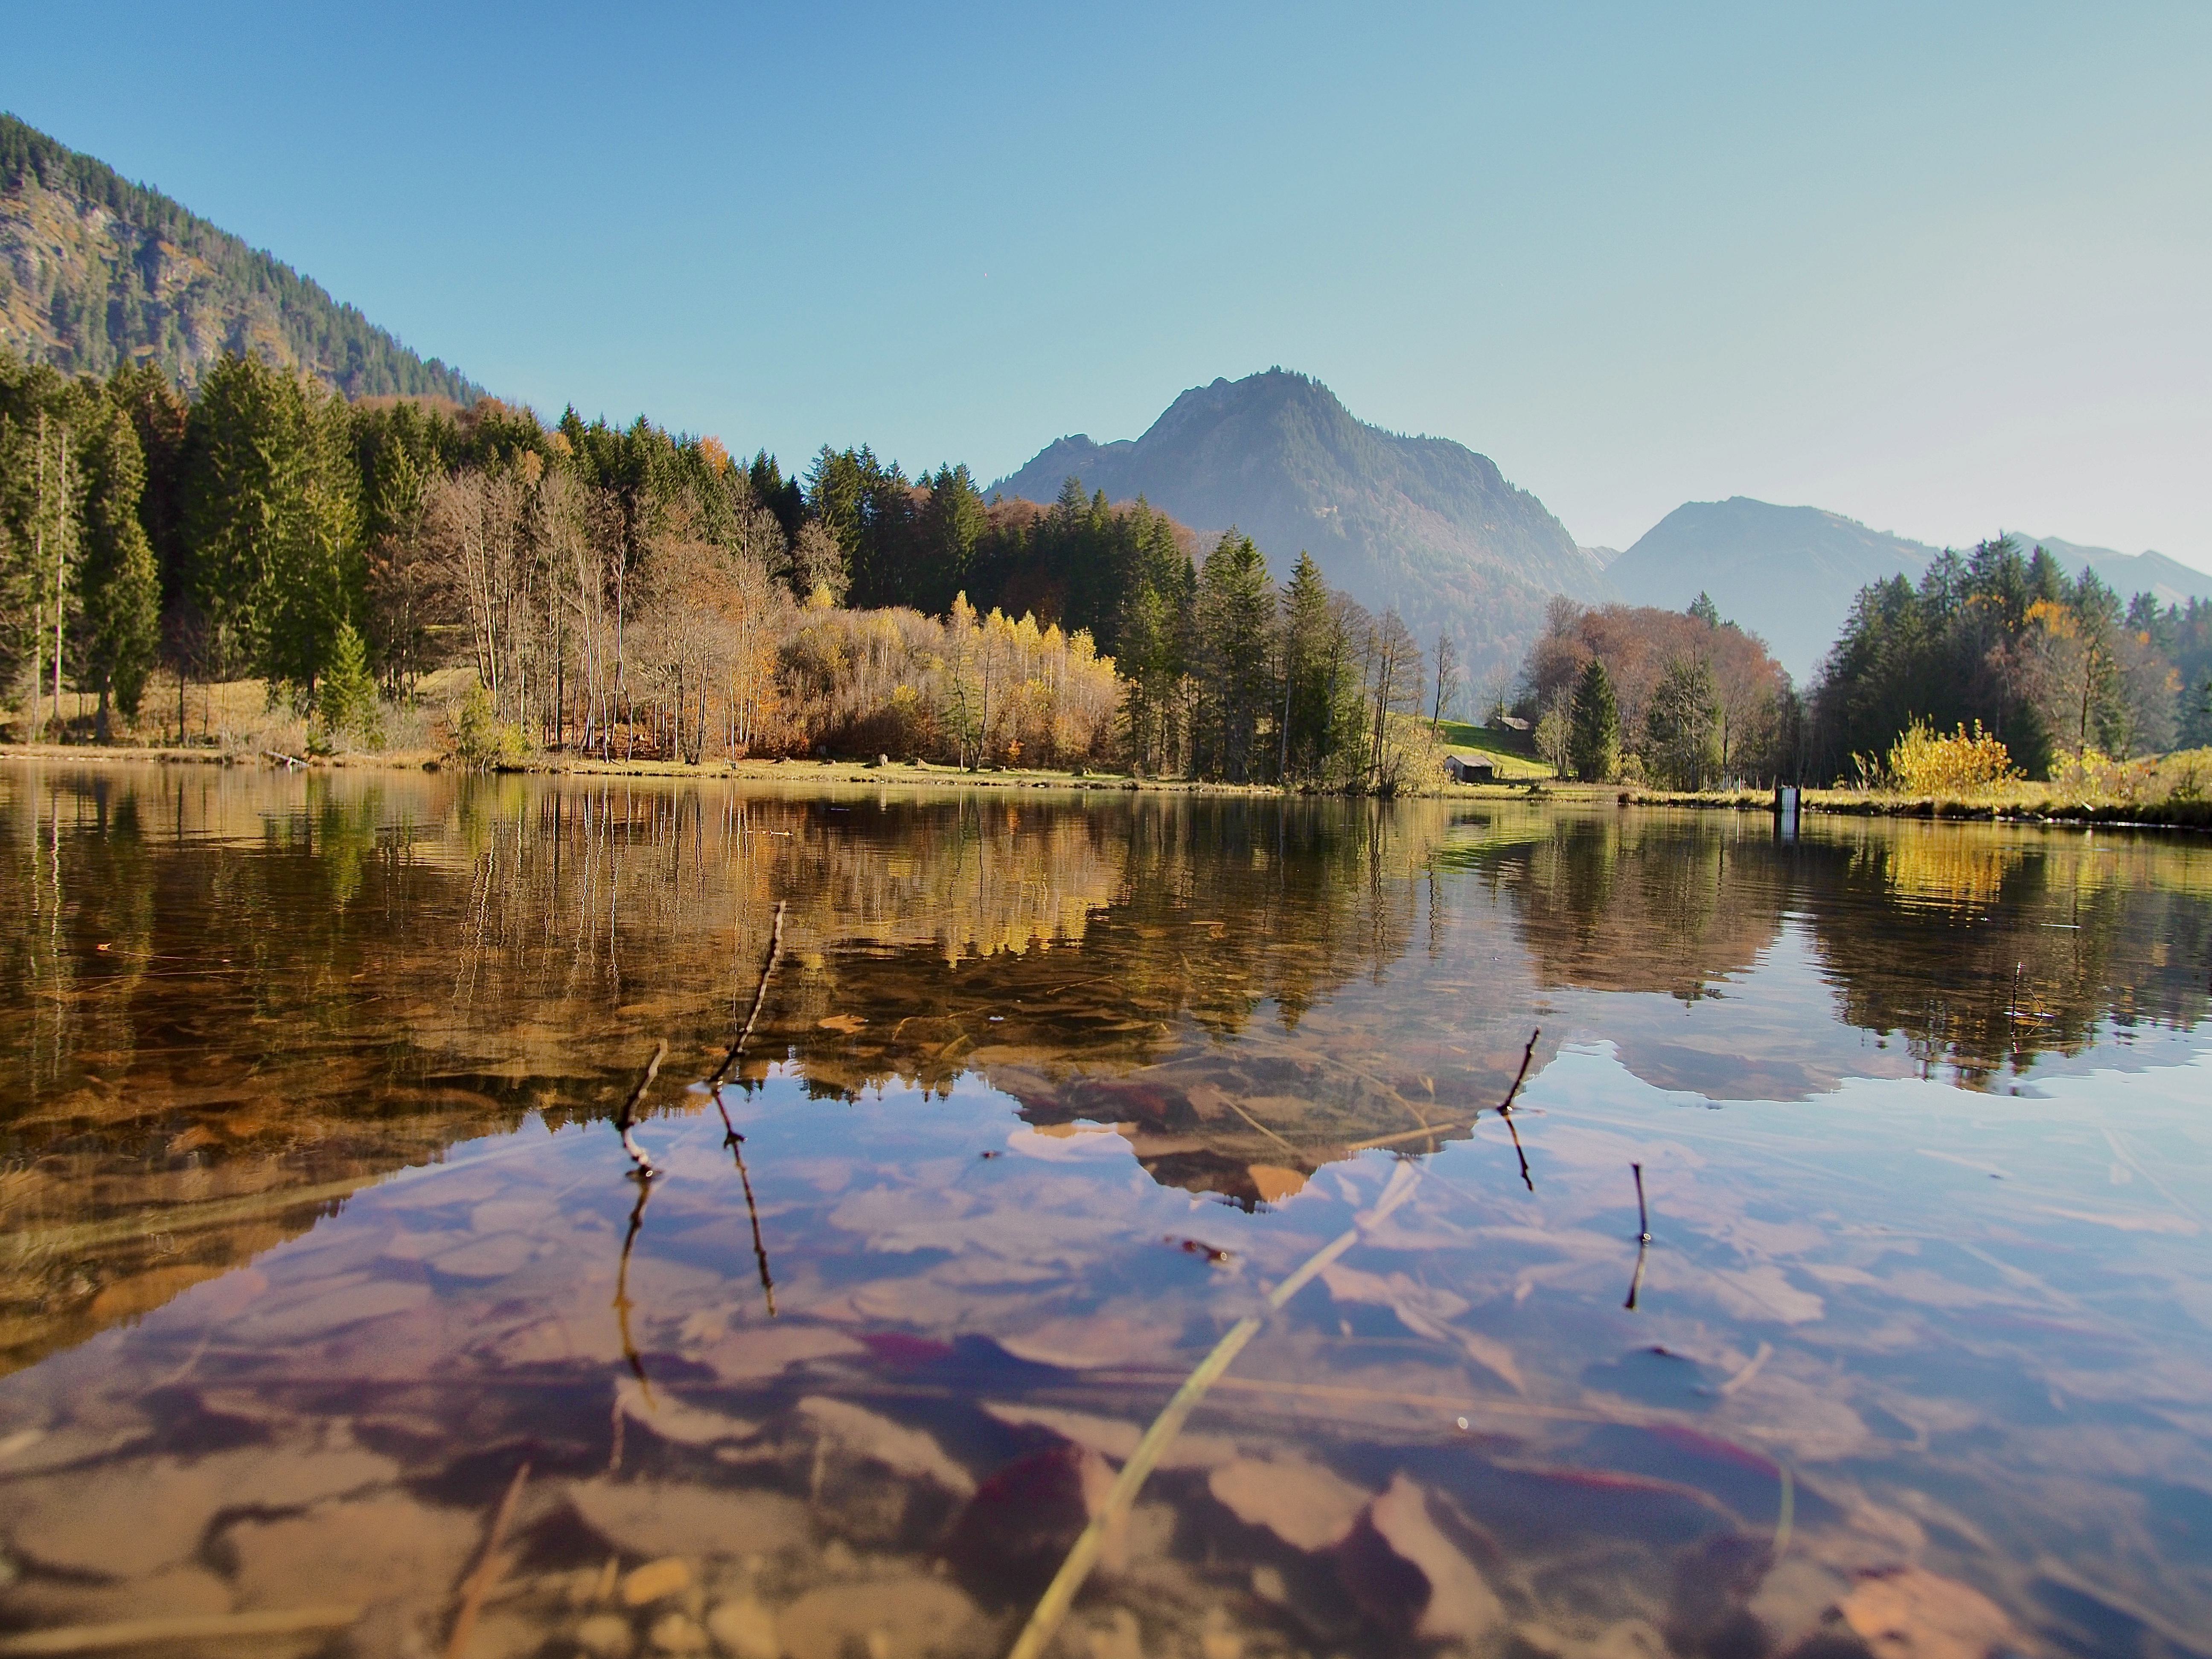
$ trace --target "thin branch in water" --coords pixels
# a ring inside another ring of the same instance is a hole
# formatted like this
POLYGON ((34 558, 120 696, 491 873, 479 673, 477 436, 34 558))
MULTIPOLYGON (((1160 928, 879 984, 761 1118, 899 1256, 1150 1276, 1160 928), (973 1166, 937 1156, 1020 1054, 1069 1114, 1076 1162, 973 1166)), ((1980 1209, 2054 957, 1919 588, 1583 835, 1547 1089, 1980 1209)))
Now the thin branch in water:
POLYGON ((744 1137, 733 1127, 722 1097, 722 1085, 716 1085, 714 1091, 714 1098, 726 1125, 726 1144, 732 1151, 746 1200, 758 1271, 769 1316, 775 1317, 777 1312, 769 1260, 764 1246, 757 1204, 742 1151, 744 1137))
POLYGON ((1632 1280, 1624 1305, 1626 1310, 1633 1311, 1637 1309, 1642 1281, 1645 1267, 1649 1238, 1640 1241, 1632 1280))
POLYGON ((1342 1234, 1322 1248, 1266 1296, 1263 1311, 1241 1318, 1191 1373, 1152 1425, 1122 1468, 1105 1500, 1072 1547, 1011 1650, 1010 1659, 1041 1659, 1103 1552, 1106 1539, 1122 1525, 1142 1486, 1189 1415, 1258 1330, 1266 1312, 1274 1312, 1411 1196, 1419 1180, 1419 1166, 1409 1161, 1401 1163, 1376 1206, 1342 1234))
POLYGON ((508 1563, 501 1553, 520 1494, 532 1469, 526 1460, 517 1470, 495 1515, 478 1565, 466 1583, 447 1648, 447 1659, 461 1659, 466 1654, 483 1599, 502 1577, 508 1563))
POLYGON ((706 1085, 726 1127, 726 1145, 732 1152, 745 1196, 757 1267, 769 1316, 775 1317, 776 1310, 772 1277, 759 1220, 758 1209, 742 1151, 744 1137, 734 1128, 723 1097, 724 1080, 739 1059, 760 1013, 772 977, 780 959, 786 902, 779 900, 775 909, 769 945, 764 959, 751 1006, 732 1045, 706 1085))
POLYGON ((1651 1239, 1640 1162, 1632 1162, 1632 1170, 1636 1187, 1639 1212, 1638 1251, 1631 1284, 1624 1306, 1626 1310, 1632 1311, 1637 1308, 1648 1249, 1651 1239))
POLYGON ((1512 1108, 1527 1075, 1540 1031, 1540 1026, 1533 1030, 1515 1079, 1507 1094, 1497 1109, 1500 1116, 1506 1121, 1520 1166, 1520 1171, 1527 1189, 1532 1194, 1534 1190, 1532 1175, 1515 1122, 1512 1108))
MULTIPOLYGON (((631 1335, 629 1316, 632 1303, 627 1290, 627 1279, 635 1241, 640 1233, 652 1189, 650 1170, 641 1169, 630 1176, 638 1184, 638 1197, 631 1212, 620 1255, 615 1295, 611 1304, 617 1313, 620 1338, 627 1362, 639 1382, 648 1407, 652 1404, 649 1380, 631 1335)), ((621 1411, 619 1400, 617 1406, 615 1459, 619 1462, 621 1411)))
POLYGON ((774 912, 770 940, 750 1009, 722 1060, 703 1085, 710 1092, 717 1090, 736 1065, 758 1018, 771 978, 780 959, 786 902, 779 900, 774 912))
POLYGON ((668 1051, 665 1039, 659 1041, 644 1073, 623 1104, 617 1118, 617 1126, 626 1151, 632 1158, 639 1177, 649 1181, 659 1173, 634 1139, 633 1131, 636 1119, 636 1109, 656 1078, 659 1067, 668 1051))

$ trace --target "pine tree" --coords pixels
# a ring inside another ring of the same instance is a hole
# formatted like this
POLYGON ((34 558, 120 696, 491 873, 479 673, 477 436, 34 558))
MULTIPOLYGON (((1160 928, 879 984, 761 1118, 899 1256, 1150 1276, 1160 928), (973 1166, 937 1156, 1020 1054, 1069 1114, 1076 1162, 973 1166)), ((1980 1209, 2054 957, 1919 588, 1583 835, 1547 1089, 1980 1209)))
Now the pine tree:
POLYGON ((1249 780, 1261 758, 1257 751, 1258 730, 1272 703, 1274 596, 1262 556, 1252 540, 1232 529, 1223 535, 1200 572, 1195 621, 1199 702, 1196 769, 1239 781, 1249 780))
POLYGON ((381 741, 376 693, 363 641, 351 623, 340 623, 329 644, 324 672, 316 695, 316 708, 325 742, 346 735, 363 739, 373 747, 381 741))
POLYGON ((1592 657, 1577 683, 1568 743, 1568 757, 1576 777, 1586 781, 1603 781, 1611 778, 1619 766, 1620 728, 1617 696, 1602 661, 1592 657))
POLYGON ((126 410, 104 397, 94 410, 82 454, 84 477, 83 529, 72 577, 76 599, 72 658, 77 685, 97 691, 96 740, 109 741, 111 704, 134 716, 160 644, 160 581, 152 548, 139 516, 146 473, 136 428, 126 410))

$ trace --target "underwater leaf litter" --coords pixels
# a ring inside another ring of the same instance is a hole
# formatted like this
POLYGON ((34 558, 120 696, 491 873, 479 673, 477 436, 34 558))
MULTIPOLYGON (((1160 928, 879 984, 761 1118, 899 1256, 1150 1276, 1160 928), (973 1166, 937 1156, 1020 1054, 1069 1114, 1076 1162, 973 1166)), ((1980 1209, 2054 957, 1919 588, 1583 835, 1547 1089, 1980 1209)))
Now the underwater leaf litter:
POLYGON ((5 1126, 4 1624, 27 1633, 163 1619, 176 1650, 441 1652, 465 1619, 469 1652, 1003 1653, 1162 1406, 1222 1334, 1412 1170, 1418 1188, 1254 1334, 1115 1524, 1052 1651, 1079 1654, 1573 1653, 2086 1650, 2114 1630, 2180 1653, 2206 1604, 2205 1301, 2178 1265, 2203 1237, 2206 1146, 2184 1115, 2066 1092, 2088 1062, 2168 1076, 2203 1019, 2203 856, 2184 846, 1864 823, 1790 849, 1732 821, 1201 802, 1005 801, 113 773, 8 779, 11 1065, 27 1080, 5 1126), (722 1116, 699 1092, 750 1002, 776 902, 787 905, 781 961, 722 1116), (660 1041, 670 1046, 635 1133, 660 1176, 642 1194, 609 1121, 660 1041), (1621 1306, 1639 1255, 1632 1160, 1649 1173, 1653 1238, 1635 1312, 1621 1306), (1513 1134, 1493 1110, 1540 1024, 1513 1134), (1772 1097, 1704 1085, 1721 1069, 1790 1084, 1772 1097))

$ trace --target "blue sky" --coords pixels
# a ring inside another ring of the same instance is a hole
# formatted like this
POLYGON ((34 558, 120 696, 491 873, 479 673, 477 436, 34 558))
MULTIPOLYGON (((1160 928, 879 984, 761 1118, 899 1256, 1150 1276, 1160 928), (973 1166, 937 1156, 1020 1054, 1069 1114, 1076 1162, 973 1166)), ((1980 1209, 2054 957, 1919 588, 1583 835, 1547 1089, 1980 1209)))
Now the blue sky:
POLYGON ((2000 526, 2212 563, 2212 6, 1020 7, 64 7, 0 3, 0 105, 278 254, 414 344, 544 412, 636 414, 800 461, 822 443, 868 442, 912 467, 963 459, 988 480, 1063 433, 1135 436, 1184 386, 1282 363, 1323 379, 1365 420, 1455 438, 1491 455, 1587 542, 1624 545, 1680 501, 1737 494, 1824 506, 1920 538, 1962 544, 2000 526))

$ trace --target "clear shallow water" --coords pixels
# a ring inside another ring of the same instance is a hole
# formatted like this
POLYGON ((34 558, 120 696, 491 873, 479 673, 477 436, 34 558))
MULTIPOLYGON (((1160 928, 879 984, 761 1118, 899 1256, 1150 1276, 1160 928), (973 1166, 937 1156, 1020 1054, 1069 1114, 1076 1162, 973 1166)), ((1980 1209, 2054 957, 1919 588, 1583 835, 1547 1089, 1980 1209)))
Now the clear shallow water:
POLYGON ((1393 809, 995 793, 788 795, 439 778, 0 770, 5 1171, 0 1174, 0 1623, 26 1632, 153 1616, 308 1610, 313 1630, 215 1641, 221 1651, 441 1652, 502 1497, 528 1463, 468 1651, 1002 1652, 1111 1472, 1194 1364, 1270 1287, 1416 1171, 1412 1196, 1261 1329, 1164 1462, 1060 1639, 1066 1654, 2189 1653, 2212 1650, 2212 1078, 2202 1056, 2212 951, 2212 850, 2189 840, 1850 821, 1778 846, 1763 820, 1419 804, 1393 809), (731 1109, 760 1231, 702 1077, 749 1002, 777 900, 787 944, 731 1109), (660 1040, 672 1047, 637 1139, 667 1170, 642 1206, 609 1117, 660 1040), (1540 1026, 1516 1123, 1528 1175, 1493 1107, 1540 1026), (1633 1161, 1652 1205, 1640 1277, 1633 1161))

